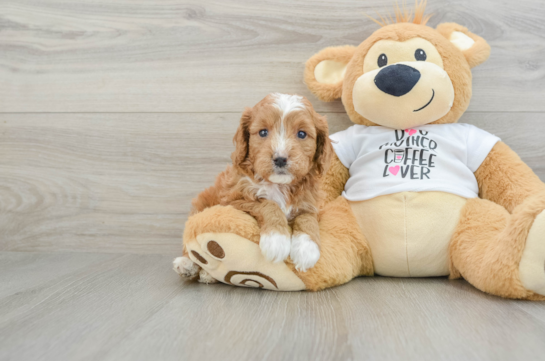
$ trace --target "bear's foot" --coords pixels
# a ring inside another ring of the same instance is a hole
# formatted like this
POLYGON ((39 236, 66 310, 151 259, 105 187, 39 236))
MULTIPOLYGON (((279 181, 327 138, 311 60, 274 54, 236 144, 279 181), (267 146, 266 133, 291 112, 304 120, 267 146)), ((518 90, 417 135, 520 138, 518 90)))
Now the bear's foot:
POLYGON ((519 266, 519 273, 522 284, 525 288, 541 295, 545 296, 545 211, 542 211, 536 218, 529 232, 521 260, 519 266))
POLYGON ((194 269, 185 261, 178 259, 185 258, 204 270, 199 273, 199 281, 205 283, 211 283, 215 280, 228 284, 245 287, 261 288, 279 291, 293 291, 302 290, 306 288, 302 280, 294 274, 292 270, 283 262, 277 263, 268 260, 264 257, 258 244, 236 234, 232 233, 204 233, 198 235, 195 240, 191 240, 185 244, 189 259, 185 257, 180 257, 175 260, 175 269, 178 273, 187 274, 193 273, 194 269))

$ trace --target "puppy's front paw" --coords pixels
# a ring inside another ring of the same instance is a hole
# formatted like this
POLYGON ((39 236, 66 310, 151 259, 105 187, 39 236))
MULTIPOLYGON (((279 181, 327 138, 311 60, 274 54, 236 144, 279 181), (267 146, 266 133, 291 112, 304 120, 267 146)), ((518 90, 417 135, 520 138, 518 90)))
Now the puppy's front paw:
POLYGON ((199 273, 200 267, 188 258, 184 256, 182 257, 177 257, 173 262, 173 268, 176 272, 182 276, 190 278, 195 276, 199 273))
POLYGON ((320 251, 318 246, 310 237, 310 236, 304 233, 298 233, 292 237, 290 257, 298 271, 306 272, 310 268, 314 266, 320 257, 320 251))
POLYGON ((290 236, 274 232, 270 233, 264 234, 261 235, 259 245, 263 254, 267 260, 274 262, 282 262, 289 256, 290 252, 290 236))

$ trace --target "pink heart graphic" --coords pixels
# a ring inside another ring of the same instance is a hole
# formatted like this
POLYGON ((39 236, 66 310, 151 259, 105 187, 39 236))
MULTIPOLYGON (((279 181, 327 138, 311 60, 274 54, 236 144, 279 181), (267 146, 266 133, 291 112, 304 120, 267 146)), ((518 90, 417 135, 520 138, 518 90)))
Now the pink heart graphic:
POLYGON ((395 176, 397 175, 400 169, 400 166, 398 165, 394 167, 389 167, 389 169, 390 173, 391 173, 395 176))
POLYGON ((415 129, 405 129, 405 133, 406 131, 409 135, 410 136, 411 136, 417 132, 415 129))

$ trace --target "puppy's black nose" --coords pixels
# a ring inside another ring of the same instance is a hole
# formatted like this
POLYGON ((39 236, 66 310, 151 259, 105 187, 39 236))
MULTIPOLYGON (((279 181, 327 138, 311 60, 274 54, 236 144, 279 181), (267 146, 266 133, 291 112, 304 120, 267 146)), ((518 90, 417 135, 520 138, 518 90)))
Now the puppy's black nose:
POLYGON ((280 168, 285 167, 287 163, 287 158, 281 157, 276 157, 278 158, 274 158, 274 161, 273 159, 275 166, 276 166, 280 168))
POLYGON ((419 80, 421 76, 420 72, 415 68, 402 64, 393 64, 395 65, 388 66, 379 71, 375 78, 375 84, 380 90, 388 94, 398 97, 406 94, 412 90, 419 80))

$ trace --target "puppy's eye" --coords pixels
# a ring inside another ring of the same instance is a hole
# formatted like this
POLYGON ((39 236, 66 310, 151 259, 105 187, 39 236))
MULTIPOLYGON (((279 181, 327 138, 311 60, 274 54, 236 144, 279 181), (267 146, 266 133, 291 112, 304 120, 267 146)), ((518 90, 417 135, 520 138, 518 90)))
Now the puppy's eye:
POLYGON ((265 137, 268 135, 268 131, 267 129, 263 129, 259 131, 259 133, 260 137, 264 138, 265 137))
POLYGON ((307 133, 303 131, 299 131, 297 134, 298 138, 303 139, 305 139, 307 135, 307 133))
POLYGON ((415 52, 415 59, 418 61, 425 61, 427 57, 427 56, 424 50, 422 49, 417 49, 415 52))
POLYGON ((387 58, 386 54, 381 54, 378 58, 378 59, 377 63, 379 67, 381 67, 386 66, 388 62, 388 58, 387 58))

